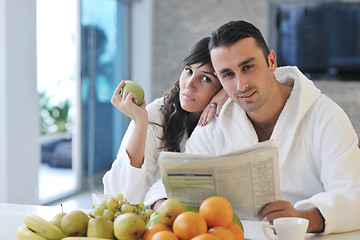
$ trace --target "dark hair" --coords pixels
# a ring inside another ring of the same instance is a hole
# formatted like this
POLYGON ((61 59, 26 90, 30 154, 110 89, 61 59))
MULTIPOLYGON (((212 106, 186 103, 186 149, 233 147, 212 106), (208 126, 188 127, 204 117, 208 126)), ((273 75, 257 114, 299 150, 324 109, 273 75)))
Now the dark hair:
POLYGON ((231 21, 223 25, 213 32, 211 38, 209 42, 209 51, 214 48, 223 46, 227 47, 242 39, 247 38, 254 38, 258 46, 262 49, 266 61, 269 54, 269 49, 261 33, 258 28, 257 28, 252 24, 242 20, 238 21, 231 21))
MULTIPOLYGON (((163 129, 163 136, 159 139, 161 139, 163 144, 162 149, 175 152, 180 152, 180 143, 185 133, 185 132, 189 130, 188 122, 187 122, 189 113, 181 108, 179 97, 180 88, 178 79, 174 84, 172 88, 168 90, 164 97, 163 107, 162 105, 161 111, 164 117, 163 125, 161 126, 163 129)), ((210 39, 209 35, 199 40, 193 45, 185 56, 183 60, 184 66, 188 66, 193 64, 200 63, 202 66, 207 64, 211 64, 211 61, 209 53, 208 46, 210 39)))

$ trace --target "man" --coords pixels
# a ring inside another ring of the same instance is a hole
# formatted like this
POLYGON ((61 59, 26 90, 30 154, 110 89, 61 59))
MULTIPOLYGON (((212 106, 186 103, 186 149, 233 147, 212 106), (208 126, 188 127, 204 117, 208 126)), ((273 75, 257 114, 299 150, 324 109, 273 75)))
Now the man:
POLYGON ((360 151, 358 147, 358 138, 348 118, 339 106, 323 94, 295 67, 287 67, 277 68, 275 52, 269 50, 259 30, 250 23, 243 21, 232 21, 222 26, 212 34, 209 48, 215 72, 230 98, 223 107, 218 118, 205 127, 197 127, 186 145, 186 152, 199 154, 216 155, 236 150, 253 144, 271 139, 278 148, 281 192, 283 200, 267 204, 258 215, 259 220, 266 218, 271 222, 277 217, 292 216, 304 217, 310 220, 308 232, 327 233, 343 232, 360 229, 360 151))

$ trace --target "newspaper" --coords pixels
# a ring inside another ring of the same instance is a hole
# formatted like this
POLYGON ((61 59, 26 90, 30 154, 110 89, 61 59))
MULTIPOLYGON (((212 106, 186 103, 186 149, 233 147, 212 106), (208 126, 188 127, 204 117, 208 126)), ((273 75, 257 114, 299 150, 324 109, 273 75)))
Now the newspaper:
POLYGON ((209 156, 171 152, 161 152, 159 156, 159 162, 163 183, 167 192, 168 198, 175 198, 181 201, 186 205, 199 207, 202 201, 208 197, 216 195, 225 197, 229 200, 233 208, 234 213, 242 219, 256 219, 259 212, 267 203, 280 200, 281 196, 280 191, 279 168, 277 148, 273 146, 273 141, 266 141, 241 150, 218 156, 209 156))

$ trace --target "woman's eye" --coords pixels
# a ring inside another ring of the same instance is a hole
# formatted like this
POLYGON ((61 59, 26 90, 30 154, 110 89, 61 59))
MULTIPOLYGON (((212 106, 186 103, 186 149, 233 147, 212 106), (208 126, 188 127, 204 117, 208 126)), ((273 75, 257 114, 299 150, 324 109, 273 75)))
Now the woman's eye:
POLYGON ((185 70, 187 74, 192 74, 192 70, 190 68, 186 68, 185 70))
POLYGON ((211 79, 208 77, 205 76, 201 79, 206 82, 211 82, 211 79))

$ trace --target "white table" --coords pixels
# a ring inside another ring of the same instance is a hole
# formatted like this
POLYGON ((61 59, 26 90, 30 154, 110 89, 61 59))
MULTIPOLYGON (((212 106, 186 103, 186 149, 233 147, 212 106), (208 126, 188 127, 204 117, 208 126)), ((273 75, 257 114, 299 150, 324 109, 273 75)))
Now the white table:
MULTIPOLYGON (((28 213, 33 213, 37 214, 47 220, 51 220, 55 214, 61 212, 60 207, 37 206, 31 205, 12 204, 0 203, 0 240, 16 240, 16 235, 15 237, 17 227, 24 225, 23 217, 28 213)), ((243 221, 245 236, 246 239, 251 240, 267 240, 261 229, 261 222, 253 221, 243 221)), ((307 234, 306 239, 317 240, 360 240, 360 231, 355 231, 357 232, 352 232, 340 234, 332 234, 323 236, 321 235, 307 234)))

